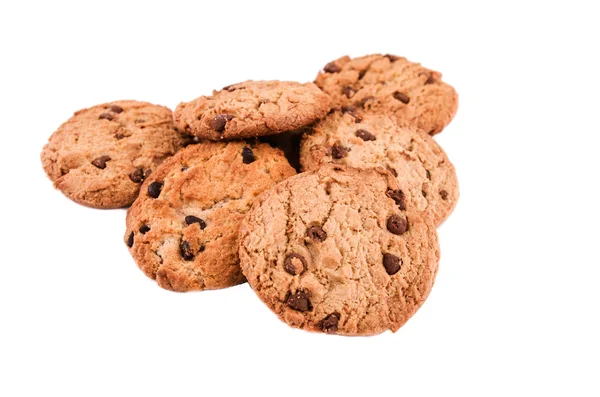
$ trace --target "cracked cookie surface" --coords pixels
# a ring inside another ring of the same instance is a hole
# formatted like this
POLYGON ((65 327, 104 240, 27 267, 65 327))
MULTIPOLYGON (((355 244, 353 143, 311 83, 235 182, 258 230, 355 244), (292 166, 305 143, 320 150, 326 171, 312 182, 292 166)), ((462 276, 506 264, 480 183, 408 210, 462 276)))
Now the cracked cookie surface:
POLYGON ((266 144, 254 144, 237 141, 233 142, 207 142, 189 146, 161 164, 145 181, 138 198, 127 212, 125 241, 139 268, 149 277, 156 280, 159 286, 174 291, 185 291, 223 288, 245 282, 240 269, 237 247, 239 225, 257 195, 279 182, 295 174, 295 170, 290 166, 282 153, 266 144))
POLYGON ((41 154, 42 165, 47 175, 54 183, 55 187, 75 202, 95 208, 117 208, 129 206, 136 198, 144 178, 166 158, 172 156, 190 140, 174 129, 171 110, 165 107, 137 101, 126 100, 107 103, 78 111, 50 137, 41 154))
POLYGON ((296 129, 309 124, 327 114, 331 107, 331 99, 314 84, 280 81, 247 81, 228 86, 219 91, 214 91, 212 96, 202 96, 190 102, 179 103, 174 113, 175 124, 183 130, 204 139, 215 140, 245 138, 269 135, 296 129))
POLYGON ((292 326, 312 331, 350 335, 372 335, 388 330, 396 331, 411 317, 427 298, 433 284, 439 260, 439 249, 435 227, 429 218, 423 217, 414 207, 410 191, 404 191, 401 183, 383 168, 361 170, 341 165, 328 164, 315 171, 299 174, 277 185, 259 196, 240 227, 240 264, 250 285, 263 302, 283 321, 292 326))
POLYGON ((330 95, 336 106, 352 106, 378 113, 385 113, 393 115, 398 123, 415 127, 431 135, 439 133, 453 119, 458 107, 458 96, 453 87, 441 81, 441 73, 427 69, 402 57, 376 54, 351 59, 347 56, 338 59, 327 64, 314 81, 324 92, 330 95))
POLYGON ((433 138, 411 127, 399 127, 388 115, 336 111, 309 128, 302 138, 300 159, 303 171, 311 171, 326 163, 344 164, 359 168, 381 166, 387 169, 406 185, 411 192, 416 209, 429 213, 435 224, 440 225, 450 214, 458 201, 459 193, 457 176, 454 167, 443 150, 433 138))

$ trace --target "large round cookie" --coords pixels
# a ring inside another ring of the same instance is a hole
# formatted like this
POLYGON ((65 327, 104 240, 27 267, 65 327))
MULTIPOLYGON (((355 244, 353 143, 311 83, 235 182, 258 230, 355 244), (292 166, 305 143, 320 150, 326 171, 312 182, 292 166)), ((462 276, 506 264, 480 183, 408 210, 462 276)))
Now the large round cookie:
POLYGON ((274 81, 247 81, 228 86, 219 91, 214 91, 212 96, 202 96, 190 102, 179 104, 174 113, 175 122, 178 127, 201 138, 212 140, 231 139, 269 135, 296 129, 309 124, 327 114, 331 107, 331 99, 312 83, 301 84, 296 82, 274 81))
POLYGON ((125 241, 134 259, 142 271, 165 289, 177 291, 201 290, 223 288, 241 283, 245 280, 240 270, 237 249, 239 224, 258 194, 295 173, 281 152, 265 144, 251 144, 240 141, 227 143, 207 142, 189 146, 161 164, 144 183, 139 197, 127 212, 125 241))
POLYGON ((44 147, 41 156, 43 168, 56 187, 72 200, 81 204, 97 208, 116 208, 129 206, 136 198, 144 178, 166 158, 172 155, 190 141, 174 129, 171 110, 165 107, 143 102, 127 100, 103 104, 76 112, 73 117, 59 127, 44 147))
POLYGON ((389 172, 381 168, 360 170, 340 165, 326 165, 315 171, 301 174, 280 183, 257 199, 240 228, 240 257, 242 270, 254 291, 279 318, 291 326, 313 331, 349 335, 369 335, 389 330, 396 331, 413 315, 426 299, 433 284, 438 265, 439 253, 436 230, 430 219, 415 211, 412 197, 389 172))
POLYGON ((450 214, 456 205, 459 195, 458 182, 454 167, 441 147, 429 136, 411 127, 399 127, 389 116, 377 114, 362 114, 335 111, 307 130, 303 137, 301 145, 301 163, 303 171, 309 171, 318 168, 324 163, 344 164, 360 168, 380 166, 386 168, 405 184, 411 192, 416 209, 428 212, 432 217, 436 225, 441 224, 450 214))
POLYGON ((439 133, 454 118, 458 105, 458 95, 451 86, 441 81, 441 73, 424 68, 420 64, 410 62, 405 58, 392 55, 371 55, 352 59, 346 56, 329 63, 317 77, 315 82, 320 88, 331 96, 337 106, 354 106, 380 113, 388 113, 394 115, 398 122, 416 127, 432 135, 439 133))

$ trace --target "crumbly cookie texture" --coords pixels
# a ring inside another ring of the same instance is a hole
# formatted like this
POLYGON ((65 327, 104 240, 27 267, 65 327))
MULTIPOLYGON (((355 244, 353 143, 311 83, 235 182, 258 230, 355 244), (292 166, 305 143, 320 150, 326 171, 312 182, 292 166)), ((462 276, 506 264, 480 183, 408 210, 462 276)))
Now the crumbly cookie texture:
POLYGON ((300 174, 276 185, 258 198, 240 227, 240 257, 242 270, 254 291, 279 318, 291 326, 311 331, 349 335, 372 335, 388 330, 396 331, 410 318, 423 303, 431 290, 437 270, 439 255, 438 241, 435 227, 429 218, 423 217, 415 207, 410 190, 404 188, 392 174, 382 168, 361 170, 341 165, 325 165, 316 171, 300 174))
POLYGON ((237 142, 207 142, 189 146, 161 164, 145 181, 138 198, 127 212, 125 242, 140 269, 149 277, 156 280, 159 286, 174 291, 185 291, 223 288, 245 282, 240 269, 237 249, 239 224, 257 195, 277 183, 296 173, 279 150, 264 144, 237 142))
POLYGON ((173 123, 171 110, 165 107, 137 101, 126 100, 107 103, 78 111, 53 134, 42 150, 41 159, 46 174, 54 182, 54 186, 75 202, 95 208, 117 208, 129 206, 136 198, 143 180, 166 158, 172 155, 188 143, 189 139, 176 130, 173 123))
POLYGON ((204 139, 217 140, 254 137, 279 133, 303 127, 326 115, 331 107, 331 99, 312 83, 301 84, 296 82, 276 81, 246 81, 241 83, 228 86, 219 91, 214 91, 212 96, 202 96, 190 102, 180 103, 174 112, 175 124, 183 130, 204 139))
POLYGON ((429 136, 411 127, 399 127, 388 115, 335 111, 308 129, 302 138, 300 159, 303 171, 310 171, 318 168, 325 163, 344 164, 359 168, 381 166, 387 169, 393 174, 410 190, 416 209, 428 213, 436 225, 440 225, 450 214, 458 201, 459 193, 457 176, 454 167, 441 147, 429 136))
POLYGON ((381 55, 377 54, 352 59, 345 56, 327 64, 314 81, 321 89, 332 97, 335 106, 352 106, 380 113, 389 113, 396 118, 397 122, 418 128, 432 135, 439 133, 453 119, 458 107, 458 96, 453 87, 441 81, 441 73, 427 69, 416 63, 410 62, 405 58, 392 55, 381 55))

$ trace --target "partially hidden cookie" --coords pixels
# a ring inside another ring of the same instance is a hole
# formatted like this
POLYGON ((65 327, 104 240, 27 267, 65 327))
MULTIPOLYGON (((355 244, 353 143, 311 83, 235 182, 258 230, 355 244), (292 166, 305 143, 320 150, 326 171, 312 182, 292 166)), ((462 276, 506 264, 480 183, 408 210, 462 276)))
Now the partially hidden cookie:
POLYGON ((405 58, 392 55, 381 55, 377 54, 352 59, 345 56, 327 64, 314 81, 324 92, 330 95, 337 106, 352 106, 380 113, 390 113, 400 123, 416 127, 432 135, 439 133, 453 119, 458 107, 458 96, 453 87, 441 81, 441 73, 424 68, 420 64, 411 62, 405 58))
POLYGON ((439 251, 436 230, 430 219, 421 215, 414 207, 413 197, 389 172, 381 168, 360 170, 341 165, 325 165, 316 171, 300 174, 280 183, 257 199, 240 227, 240 257, 242 270, 255 293, 280 319, 291 326, 311 331, 349 335, 372 335, 388 330, 396 331, 412 316, 423 303, 431 290, 438 267, 439 251))
POLYGON ((254 144, 237 141, 228 143, 207 142, 189 146, 161 164, 145 181, 138 198, 127 212, 125 242, 138 266, 147 276, 157 281, 158 285, 166 289, 177 291, 216 289, 231 286, 244 282, 244 277, 240 269, 237 249, 239 224, 257 195, 277 183, 295 174, 295 170, 290 166, 282 153, 266 144, 254 144))
POLYGON ((107 103, 78 111, 50 137, 41 154, 41 160, 46 174, 65 195, 74 201, 87 206, 98 208, 117 208, 129 206, 136 198, 143 180, 166 158, 171 156, 188 143, 189 139, 176 130, 173 123, 171 110, 166 107, 130 100, 107 103))
POLYGON ((228 86, 219 91, 214 91, 212 96, 202 96, 190 102, 179 103, 174 113, 175 123, 180 128, 203 139, 216 140, 254 137, 273 134, 296 129, 309 124, 327 114, 331 107, 331 99, 312 83, 301 84, 296 82, 276 81, 247 81, 228 86))
POLYGON ((458 182, 455 169, 444 151, 433 138, 411 127, 399 127, 389 116, 378 114, 344 112, 335 111, 314 125, 304 134, 301 145, 301 160, 302 170, 309 171, 318 168, 325 163, 344 164, 359 168, 381 166, 387 169, 399 179, 410 191, 414 201, 415 209, 426 212, 432 217, 435 224, 440 225, 452 212, 458 200, 459 195, 458 182))

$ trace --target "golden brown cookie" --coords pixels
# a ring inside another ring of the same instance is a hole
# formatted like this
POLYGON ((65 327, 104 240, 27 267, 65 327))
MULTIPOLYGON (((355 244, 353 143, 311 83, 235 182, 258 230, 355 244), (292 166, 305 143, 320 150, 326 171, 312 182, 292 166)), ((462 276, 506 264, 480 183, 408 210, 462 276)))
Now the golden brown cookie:
POLYGON ((381 166, 389 170, 411 191, 416 209, 427 212, 432 218, 436 225, 440 225, 450 214, 458 201, 459 193, 457 176, 454 167, 443 150, 433 138, 411 127, 399 127, 388 115, 342 112, 337 111, 332 113, 308 129, 302 138, 300 159, 303 171, 310 171, 319 167, 324 163, 344 164, 359 168, 381 166))
POLYGON ((164 159, 172 155, 190 141, 174 128, 171 110, 165 107, 142 102, 128 100, 107 103, 78 111, 53 134, 41 153, 43 168, 56 187, 72 200, 81 204, 97 208, 116 208, 129 206, 137 196, 142 182, 164 159))
POLYGON ((326 65, 314 81, 321 89, 332 97, 335 106, 351 106, 368 110, 378 113, 392 114, 400 124, 416 127, 432 135, 439 133, 454 118, 458 105, 458 96, 453 87, 441 81, 441 73, 427 69, 402 57, 376 54, 352 59, 347 56, 338 59, 326 65))
POLYGON ((296 82, 274 81, 247 81, 228 86, 219 91, 214 91, 212 96, 202 96, 190 102, 180 103, 174 112, 175 124, 180 128, 203 139, 216 140, 254 137, 274 134, 296 129, 309 124, 327 114, 331 107, 331 99, 312 83, 301 84, 296 82))
POLYGON ((423 303, 431 290, 437 270, 439 255, 437 235, 433 222, 416 210, 411 192, 387 171, 382 168, 361 170, 341 165, 328 164, 315 171, 300 174, 276 185, 258 198, 244 220, 240 229, 240 257, 242 270, 255 293, 283 321, 292 326, 312 331, 350 335, 372 335, 388 330, 396 331, 410 318, 423 303))
POLYGON ((156 280, 159 286, 173 291, 185 291, 223 288, 242 283, 244 278, 239 267, 237 248, 239 224, 257 195, 279 182, 295 174, 295 170, 290 166, 282 153, 266 144, 254 144, 237 141, 228 143, 222 142, 207 142, 189 146, 162 164, 144 182, 139 196, 127 213, 125 241, 138 266, 149 277, 156 280))

